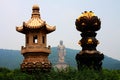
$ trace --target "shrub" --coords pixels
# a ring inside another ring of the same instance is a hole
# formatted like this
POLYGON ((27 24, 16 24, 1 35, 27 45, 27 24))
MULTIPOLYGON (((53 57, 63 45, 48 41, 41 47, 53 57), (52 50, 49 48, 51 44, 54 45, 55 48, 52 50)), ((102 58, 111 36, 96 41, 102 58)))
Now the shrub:
POLYGON ((0 68, 0 80, 120 80, 120 70, 110 70, 104 69, 101 71, 97 71, 90 69, 81 69, 79 72, 77 69, 73 68, 69 67, 71 68, 67 68, 66 70, 57 70, 53 69, 49 72, 41 72, 29 74, 21 72, 19 69, 11 70, 10 70, 6 68, 0 68))

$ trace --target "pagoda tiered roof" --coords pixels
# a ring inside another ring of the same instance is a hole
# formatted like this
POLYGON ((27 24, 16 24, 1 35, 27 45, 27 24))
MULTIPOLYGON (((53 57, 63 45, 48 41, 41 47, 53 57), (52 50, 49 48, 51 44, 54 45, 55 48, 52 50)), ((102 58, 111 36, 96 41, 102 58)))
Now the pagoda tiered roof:
POLYGON ((55 31, 56 27, 55 26, 51 26, 46 23, 46 22, 41 19, 39 11, 39 6, 38 5, 34 5, 32 9, 33 10, 32 14, 31 19, 30 18, 27 22, 23 22, 23 25, 18 27, 16 27, 16 29, 18 32, 25 33, 29 30, 37 30, 35 29, 39 30, 43 30, 47 33, 49 33, 55 31))

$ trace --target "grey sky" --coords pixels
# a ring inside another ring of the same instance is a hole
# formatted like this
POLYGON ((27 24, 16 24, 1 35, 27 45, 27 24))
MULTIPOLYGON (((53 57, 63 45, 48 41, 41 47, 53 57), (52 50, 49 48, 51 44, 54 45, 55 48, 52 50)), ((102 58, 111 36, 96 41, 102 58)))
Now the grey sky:
POLYGON ((81 39, 80 34, 81 33, 77 31, 75 27, 75 21, 82 12, 87 11, 92 11, 100 18, 102 23, 101 28, 97 33, 98 33, 96 38, 100 41, 100 43, 97 47, 98 50, 109 56, 120 60, 120 39, 120 33, 119 35, 120 27, 120 15, 119 17, 120 11, 120 4, 119 6, 120 0, 75 0, 0 0, 0 48, 20 50, 21 46, 24 45, 24 35, 19 33, 15 31, 16 26, 18 26, 22 25, 23 21, 28 21, 31 17, 32 7, 34 4, 38 4, 40 6, 40 10, 41 18, 47 22, 50 25, 56 26, 56 31, 48 35, 48 45, 50 45, 53 47, 57 46, 58 45, 60 40, 62 40, 64 41, 64 45, 69 48, 81 50, 81 46, 80 46, 77 44, 80 39, 81 39))

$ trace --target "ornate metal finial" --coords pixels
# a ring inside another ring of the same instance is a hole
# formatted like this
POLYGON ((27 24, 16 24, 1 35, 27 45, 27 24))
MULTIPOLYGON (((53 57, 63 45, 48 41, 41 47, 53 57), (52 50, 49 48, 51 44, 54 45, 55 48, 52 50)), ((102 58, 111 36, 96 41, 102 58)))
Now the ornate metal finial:
POLYGON ((101 22, 99 18, 91 11, 87 12, 89 11, 85 11, 85 12, 81 14, 78 18, 77 20, 76 18, 76 22, 75 22, 77 30, 82 32, 87 31, 85 32, 91 31, 95 31, 99 30, 101 26, 101 22))
POLYGON ((96 31, 98 31, 101 27, 101 22, 99 18, 91 11, 86 11, 80 15, 76 20, 75 25, 76 25, 76 29, 81 32, 82 32, 81 34, 82 38, 78 43, 81 45, 82 49, 76 56, 77 66, 78 64, 78 69, 82 69, 80 68, 86 66, 91 68, 92 67, 95 69, 99 70, 101 69, 102 61, 104 57, 103 53, 102 55, 99 51, 97 51, 96 47, 99 43, 99 41, 95 38, 97 34, 96 31))
POLYGON ((81 14, 78 18, 79 21, 80 19, 80 18, 85 16, 90 19, 92 17, 96 15, 91 11, 87 12, 89 11, 83 11, 85 12, 81 14))

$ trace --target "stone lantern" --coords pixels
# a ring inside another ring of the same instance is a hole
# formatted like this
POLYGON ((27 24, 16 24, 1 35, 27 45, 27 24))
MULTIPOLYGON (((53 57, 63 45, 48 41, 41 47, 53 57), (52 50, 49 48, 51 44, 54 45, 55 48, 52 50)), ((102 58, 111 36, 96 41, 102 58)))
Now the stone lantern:
POLYGON ((23 22, 23 25, 22 26, 16 27, 16 30, 21 33, 25 34, 25 46, 22 46, 21 51, 21 53, 24 57, 23 63, 21 65, 21 70, 24 71, 37 71, 35 70, 39 71, 37 70, 49 71, 51 67, 51 63, 48 59, 49 54, 51 53, 50 46, 47 47, 47 34, 51 33, 51 32, 55 31, 56 27, 55 29, 55 26, 51 26, 46 23, 46 22, 41 19, 39 11, 39 7, 38 5, 34 5, 32 9, 32 11, 31 20, 30 18, 27 22, 23 22))
POLYGON ((100 19, 96 16, 95 15, 92 11, 87 12, 86 10, 84 13, 83 12, 77 20, 76 18, 75 26, 76 24, 76 29, 82 33, 80 34, 82 38, 79 42, 80 46, 81 44, 82 49, 76 56, 76 58, 78 70, 82 69, 84 67, 92 68, 96 70, 100 70, 102 67, 101 68, 102 64, 102 61, 104 57, 104 56, 101 52, 97 51, 97 49, 96 48, 99 43, 99 41, 95 38, 97 34, 96 31, 98 31, 101 27, 101 23, 100 19))

